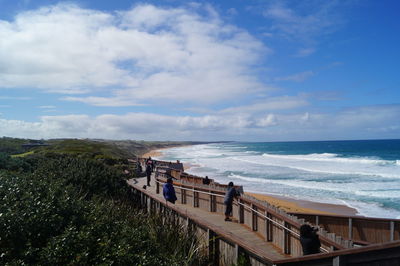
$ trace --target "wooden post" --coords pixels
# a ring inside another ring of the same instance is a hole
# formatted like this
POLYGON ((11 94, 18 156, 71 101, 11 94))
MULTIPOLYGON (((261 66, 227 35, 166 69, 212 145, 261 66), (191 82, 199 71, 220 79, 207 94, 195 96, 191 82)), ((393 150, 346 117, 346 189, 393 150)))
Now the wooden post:
POLYGON ((152 207, 153 203, 153 198, 151 197, 149 197, 148 210, 149 213, 152 213, 153 209, 152 210, 153 205, 152 207))
POLYGON ((395 227, 394 221, 390 221, 390 241, 394 241, 394 230, 395 232, 394 228, 395 230, 394 226, 395 227))
POLYGON ((158 183, 156 179, 155 181, 156 185, 156 193, 159 194, 160 192, 160 186, 159 181, 158 183))
POLYGON ((252 229, 253 231, 257 231, 258 229, 258 216, 256 212, 257 210, 257 206, 256 206, 252 204, 251 207, 252 205, 252 229))
POLYGON ((238 200, 239 206, 238 210, 239 212, 239 223, 243 224, 244 222, 244 208, 243 204, 242 199, 239 198, 238 200))
MULTIPOLYGON (((213 196, 211 195, 209 195, 209 211, 212 212, 213 212, 213 196)), ((207 192, 212 193, 210 191, 207 192)))
POLYGON ((334 257, 332 261, 332 265, 335 266, 344 266, 348 265, 346 263, 346 258, 343 256, 336 256, 338 257, 334 257))
MULTIPOLYGON (((284 229, 283 228, 284 232, 284 250, 285 254, 290 254, 291 252, 291 241, 290 232, 288 230, 284 229)), ((283 226, 290 229, 290 224, 286 222, 284 222, 283 226)))
POLYGON ((193 195, 193 207, 199 207, 199 192, 195 192, 194 190, 193 195))
POLYGON ((353 222, 351 217, 349 217, 348 222, 348 237, 351 241, 353 238, 353 227, 352 222, 353 222))
POLYGON ((215 195, 210 195, 210 211, 212 212, 216 212, 217 210, 217 199, 215 195))
POLYGON ((148 213, 151 213, 151 204, 152 198, 147 196, 146 197, 146 201, 147 209, 148 213))
POLYGON ((208 253, 210 262, 212 262, 212 265, 219 265, 219 241, 216 233, 209 229, 208 230, 208 253))
POLYGON ((236 264, 234 265, 238 265, 239 264, 239 260, 241 251, 241 247, 237 244, 235 244, 235 250, 233 262, 236 264))
POLYGON ((266 234, 267 238, 266 241, 271 242, 273 241, 273 225, 271 221, 272 220, 268 220, 271 219, 272 219, 272 215, 266 211, 266 216, 270 219, 267 219, 266 220, 266 232, 267 230, 266 234))
POLYGON ((181 202, 182 204, 186 204, 186 190, 185 190, 181 188, 180 191, 181 189, 181 202))
POLYGON ((319 217, 317 214, 315 217, 315 223, 317 227, 319 224, 319 217))

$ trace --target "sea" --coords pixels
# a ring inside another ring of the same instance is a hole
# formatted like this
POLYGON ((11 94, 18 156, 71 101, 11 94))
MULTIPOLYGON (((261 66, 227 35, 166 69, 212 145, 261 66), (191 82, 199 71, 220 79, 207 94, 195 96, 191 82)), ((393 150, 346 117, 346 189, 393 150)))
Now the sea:
POLYGON ((233 142, 215 143, 178 147, 163 150, 158 159, 175 161, 179 160, 192 166, 185 172, 195 175, 202 176, 208 176, 220 183, 227 183, 231 181, 238 185, 242 185, 245 191, 275 195, 317 202, 346 205, 356 209, 359 215, 371 217, 392 218, 400 218, 400 139, 395 140, 367 140, 333 141, 281 142, 233 142))

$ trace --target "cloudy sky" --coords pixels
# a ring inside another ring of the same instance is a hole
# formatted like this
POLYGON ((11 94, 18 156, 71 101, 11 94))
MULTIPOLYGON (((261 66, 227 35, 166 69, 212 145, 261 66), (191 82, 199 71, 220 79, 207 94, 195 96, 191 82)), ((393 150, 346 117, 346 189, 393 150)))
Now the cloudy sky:
POLYGON ((200 140, 277 141, 400 138, 400 3, 396 0, 348 0, 344 1, 306 0, 229 0, 192 2, 181 0, 147 1, 105 0, 61 1, 54 0, 0 0, 0 136, 31 138, 90 138, 156 140, 200 140))

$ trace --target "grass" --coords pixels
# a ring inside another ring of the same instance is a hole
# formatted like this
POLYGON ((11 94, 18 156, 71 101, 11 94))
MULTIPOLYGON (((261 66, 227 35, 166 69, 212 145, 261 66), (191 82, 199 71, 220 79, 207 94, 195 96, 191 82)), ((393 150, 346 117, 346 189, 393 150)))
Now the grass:
POLYGON ((11 157, 15 158, 22 157, 23 157, 34 154, 36 152, 32 151, 30 151, 20 154, 11 155, 11 157))

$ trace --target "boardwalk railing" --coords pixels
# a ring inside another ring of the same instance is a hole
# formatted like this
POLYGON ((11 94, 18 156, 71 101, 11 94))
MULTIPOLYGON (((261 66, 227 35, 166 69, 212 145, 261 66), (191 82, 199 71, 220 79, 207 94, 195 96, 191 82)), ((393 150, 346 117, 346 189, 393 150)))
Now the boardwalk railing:
MULTIPOLYGON (((309 223, 322 228, 331 233, 335 233, 337 236, 341 236, 345 240, 349 240, 358 245, 368 245, 376 243, 387 243, 385 242, 400 240, 400 219, 389 219, 375 218, 356 216, 327 215, 304 213, 290 213, 293 215, 309 223)), ((174 171, 168 173, 178 179, 185 180, 190 183, 202 184, 203 177, 193 176, 182 171, 178 172, 172 172, 174 171)), ((214 182, 212 178, 210 186, 217 189, 226 188, 226 185, 217 184, 215 187, 214 182)), ((168 170, 166 166, 170 165, 170 162, 157 161, 159 166, 165 166, 168 170)), ((158 172, 163 172, 162 168, 160 167, 158 172)), ((327 234, 328 237, 333 238, 332 235, 327 234)), ((320 235, 324 233, 323 229, 320 233, 320 235)), ((142 159, 143 163, 146 159, 142 159)))
MULTIPOLYGON (((262 236, 267 242, 271 242, 283 251, 283 253, 298 256, 302 256, 302 250, 299 238, 299 228, 304 222, 304 220, 288 214, 284 211, 267 203, 246 195, 242 195, 233 207, 233 218, 240 223, 245 225, 255 232, 262 236)), ((185 182, 181 180, 174 183, 175 190, 178 198, 179 203, 188 205, 212 212, 224 214, 224 208, 223 199, 226 192, 204 185, 197 185, 185 182)), ((326 232, 322 227, 319 231, 321 246, 321 251, 326 252, 350 248, 352 247, 352 242, 348 240, 344 240, 339 236, 334 235, 336 234, 326 232)), ((160 193, 160 188, 162 184, 166 182, 166 176, 158 173, 156 189, 157 193, 160 193)))
POLYGON ((268 265, 276 265, 272 259, 264 256, 260 249, 246 246, 236 235, 226 235, 223 229, 193 214, 189 215, 185 209, 180 208, 174 204, 169 204, 164 200, 156 196, 144 188, 130 184, 131 188, 131 195, 132 199, 150 213, 158 213, 168 217, 172 216, 174 220, 186 225, 189 228, 195 232, 200 242, 200 250, 207 255, 212 265, 231 265, 236 264, 245 257, 246 265, 253 265, 257 266, 268 265))
MULTIPOLYGON (((293 258, 281 259, 270 259, 256 246, 247 246, 240 238, 233 234, 226 235, 219 227, 200 218, 193 213, 189 215, 186 210, 173 204, 169 204, 164 200, 141 187, 135 186, 133 181, 130 185, 134 200, 149 211, 156 211, 165 215, 172 215, 196 231, 199 238, 204 240, 203 246, 214 265, 228 265, 237 264, 240 258, 245 256, 247 265, 279 265, 336 266, 357 265, 361 266, 392 265, 400 265, 400 255, 399 220, 378 219, 372 218, 301 214, 297 218, 267 203, 245 195, 241 196, 239 201, 234 205, 234 216, 237 221, 260 235, 267 241, 272 243, 293 258), (352 248, 352 242, 320 228, 319 234, 322 245, 322 253, 305 256, 301 256, 301 248, 298 238, 300 225, 306 222, 317 224, 331 231, 352 237, 357 240, 357 234, 367 235, 371 238, 359 240, 371 242, 392 241, 384 243, 352 248), (379 239, 378 234, 386 235, 379 239)), ((174 183, 180 203, 187 204, 212 212, 222 213, 224 208, 222 197, 225 193, 225 188, 214 182, 209 185, 203 185, 197 177, 186 175, 187 178, 183 178, 174 183), (195 185, 192 180, 196 180, 195 185)), ((160 187, 170 175, 169 170, 162 173, 156 173, 156 191, 160 194, 160 187)), ((176 178, 184 177, 183 171, 174 169, 176 178)))
POLYGON ((354 241, 355 244, 366 245, 377 243, 384 243, 392 241, 400 240, 400 219, 388 219, 354 216, 330 215, 326 215, 302 213, 294 213, 297 217, 305 219, 309 223, 324 227, 327 231, 333 232, 346 238, 354 241))

